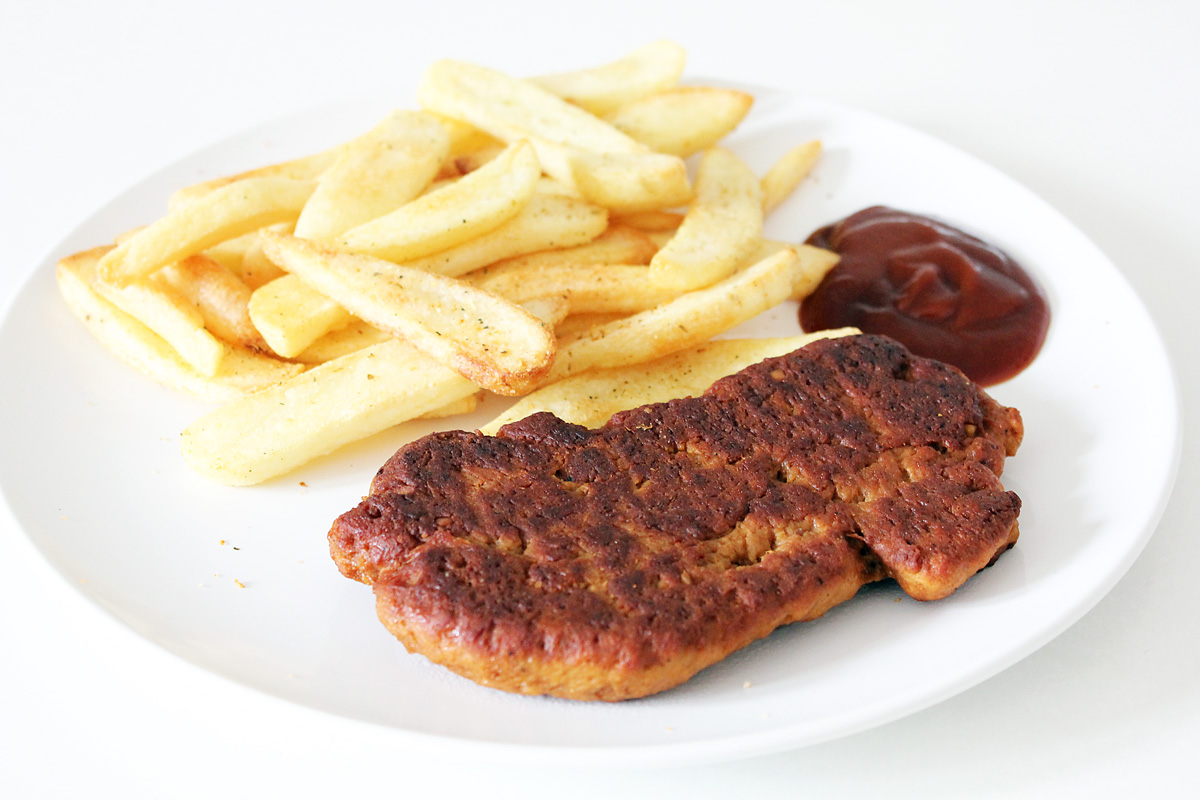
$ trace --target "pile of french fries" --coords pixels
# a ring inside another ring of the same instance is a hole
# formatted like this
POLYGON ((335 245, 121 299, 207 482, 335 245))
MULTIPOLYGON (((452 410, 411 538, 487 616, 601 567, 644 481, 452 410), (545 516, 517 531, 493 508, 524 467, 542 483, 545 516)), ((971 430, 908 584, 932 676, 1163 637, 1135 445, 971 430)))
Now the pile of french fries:
POLYGON ((800 142, 761 177, 718 142, 740 124, 752 105, 751 95, 723 88, 680 86, 686 53, 674 43, 656 42, 602 67, 523 80, 461 61, 437 61, 422 77, 415 110, 398 110, 360 137, 310 156, 186 187, 171 196, 165 216, 104 246, 67 257, 58 264, 58 286, 74 312, 105 347, 164 385, 222 404, 182 432, 182 453, 192 469, 228 485, 254 485, 403 421, 472 412, 483 392, 524 397, 487 429, 547 408, 572 421, 598 425, 619 409, 702 391, 715 379, 768 356, 790 351, 811 338, 709 341, 769 308, 812 291, 837 259, 825 250, 763 239, 763 218, 801 183, 821 151, 819 142, 800 142))

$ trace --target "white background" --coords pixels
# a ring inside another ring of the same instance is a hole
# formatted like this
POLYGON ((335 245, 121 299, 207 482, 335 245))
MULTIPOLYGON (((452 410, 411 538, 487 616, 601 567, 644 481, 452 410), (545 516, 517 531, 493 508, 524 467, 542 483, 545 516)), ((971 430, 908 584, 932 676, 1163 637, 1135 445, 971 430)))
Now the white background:
MULTIPOLYGON (((1200 47, 1200 5, 1190 2, 827 2, 674 4, 667 10, 649 2, 565 3, 248 3, 28 3, 0 0, 0 305, 6 306, 43 255, 89 213, 142 176, 212 141, 288 112, 351 95, 381 95, 437 57, 459 57, 524 75, 602 63, 654 38, 673 38, 690 50, 689 74, 773 85, 883 114, 954 144, 1012 175, 1061 210, 1117 263, 1157 319, 1178 371, 1186 421, 1200 410, 1194 309, 1200 293, 1200 47)), ((1200 633, 1192 572, 1200 559, 1198 433, 1185 431, 1182 466, 1174 497, 1151 543, 1124 579, 1091 613, 1056 640, 1009 670, 932 709, 868 732, 789 753, 712 766, 630 771, 462 763, 453 751, 414 751, 384 733, 365 744, 337 719, 318 729, 297 722, 310 712, 231 686, 143 642, 83 600, 37 554, 7 515, 0 516, 0 796, 57 797, 76 791, 99 797, 312 797, 372 793, 539 798, 630 796, 1044 797, 1191 796, 1200 791, 1192 761, 1200 748, 1200 633)), ((22 391, 0 372, 0 391, 22 391)), ((1112 420, 1136 434, 1136 420, 1112 420)))

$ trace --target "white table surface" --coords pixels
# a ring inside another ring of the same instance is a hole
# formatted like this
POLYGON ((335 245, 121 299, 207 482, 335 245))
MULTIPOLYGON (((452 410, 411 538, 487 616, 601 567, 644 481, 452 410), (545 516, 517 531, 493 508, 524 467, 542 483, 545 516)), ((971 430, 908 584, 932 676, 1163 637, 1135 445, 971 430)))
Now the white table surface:
MULTIPOLYGON (((1177 369, 1186 419, 1200 412, 1200 355, 1193 321, 1200 290, 1200 47, 1200 5, 1190 2, 951 2, 947 0, 677 4, 668 12, 648 2, 566 3, 303 3, 24 3, 0 0, 0 307, 6 307, 42 256, 85 216, 138 178, 208 143, 279 115, 340 97, 388 91, 390 76, 414 73, 436 57, 458 56, 522 75, 601 63, 654 38, 673 38, 690 50, 689 74, 774 85, 874 111, 930 133, 999 167, 1056 206, 1113 258, 1157 319, 1177 369)), ((1112 592, 1067 632, 1013 667, 944 703, 880 728, 792 752, 700 767, 634 770, 463 764, 453 753, 412 752, 384 733, 365 742, 333 718, 314 735, 305 710, 236 687, 147 644, 82 598, 37 553, 7 513, 0 513, 0 797, 140 797, 357 796, 376 791, 410 796, 571 797, 649 796, 1026 797, 1196 796, 1200 789, 1200 624, 1192 571, 1200 559, 1200 469, 1194 425, 1186 436, 1175 494, 1146 550, 1112 592)), ((0 391, 20 391, 0 365, 0 391)))

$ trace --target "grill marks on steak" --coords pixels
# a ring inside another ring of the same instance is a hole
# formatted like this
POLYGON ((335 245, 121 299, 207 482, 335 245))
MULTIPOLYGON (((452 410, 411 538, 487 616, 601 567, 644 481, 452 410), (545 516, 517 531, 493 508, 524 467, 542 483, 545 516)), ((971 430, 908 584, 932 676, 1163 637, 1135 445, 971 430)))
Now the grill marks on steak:
POLYGON ((494 438, 466 432, 437 433, 404 447, 377 473, 368 498, 337 521, 330 533, 331 552, 344 575, 374 585, 380 619, 407 647, 481 683, 517 692, 614 701, 667 689, 784 623, 817 617, 871 581, 893 576, 911 596, 929 600, 947 595, 1016 541, 1020 500, 998 482, 1005 456, 1014 454, 1023 434, 1019 413, 998 404, 951 367, 915 356, 883 337, 859 336, 818 342, 791 354, 760 363, 714 384, 705 395, 624 411, 592 431, 541 413, 505 427, 494 438))

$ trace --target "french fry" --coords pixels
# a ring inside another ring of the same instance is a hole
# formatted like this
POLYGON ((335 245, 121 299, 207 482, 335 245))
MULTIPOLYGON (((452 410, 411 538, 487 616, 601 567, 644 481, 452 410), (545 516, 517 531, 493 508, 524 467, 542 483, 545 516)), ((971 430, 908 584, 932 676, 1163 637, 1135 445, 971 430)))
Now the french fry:
POLYGON ((700 343, 749 319, 790 297, 797 281, 797 274, 804 266, 794 249, 786 248, 710 287, 686 293, 656 308, 600 326, 574 339, 560 342, 558 355, 545 384, 594 367, 612 367, 648 361, 700 343))
POLYGON ((601 326, 629 316, 629 314, 615 313, 575 313, 567 316, 555 326, 555 335, 560 342, 565 341, 582 336, 601 326))
POLYGON ((594 114, 602 116, 653 93, 667 89, 678 83, 686 63, 686 50, 670 41, 659 41, 641 47, 615 62, 584 70, 534 77, 531 82, 594 114))
POLYGON ((424 108, 464 121, 506 142, 526 139, 534 146, 545 173, 578 189, 590 200, 610 208, 630 211, 668 207, 685 201, 691 195, 684 163, 676 157, 655 153, 591 114, 528 81, 519 80, 490 69, 454 61, 438 61, 427 70, 418 89, 418 99, 424 108))
POLYGON ((480 399, 481 392, 475 393, 451 402, 420 415, 417 419, 428 420, 441 419, 471 413, 477 409, 480 399))
POLYGON ((57 265, 56 276, 61 293, 74 314, 105 349, 157 382, 172 389, 212 402, 228 402, 303 372, 307 367, 256 354, 239 348, 232 348, 223 359, 217 372, 211 376, 202 375, 181 358, 175 350, 150 329, 106 300, 93 287, 95 266, 107 248, 96 248, 64 259, 57 265))
POLYGON ((168 210, 172 211, 212 192, 243 180, 258 178, 284 178, 302 181, 316 181, 322 173, 338 159, 346 144, 342 144, 325 151, 296 159, 209 180, 178 189, 168 199, 168 210))
POLYGON ((499 261, 471 273, 471 279, 485 278, 505 272, 564 266, 619 264, 634 265, 647 265, 657 250, 657 246, 643 233, 629 226, 612 225, 598 237, 587 243, 571 247, 540 251, 499 261))
POLYGON ((656 153, 598 153, 587 151, 571 149, 565 151, 565 160, 572 184, 589 200, 605 207, 625 213, 658 209, 686 204, 693 198, 684 163, 679 157, 656 153))
POLYGON ((400 262, 422 257, 456 246, 493 230, 517 215, 532 197, 542 171, 532 147, 526 142, 517 142, 487 164, 440 189, 399 207, 395 211, 351 229, 337 239, 337 246, 347 251, 400 262))
POLYGON ((648 233, 661 232, 667 232, 674 233, 683 222, 684 214, 660 209, 640 212, 634 212, 615 216, 612 221, 614 225, 625 225, 648 233))
POLYGON ((797 187, 811 171, 820 155, 822 148, 821 141, 813 140, 801 144, 791 149, 764 173, 760 182, 762 193, 764 215, 779 206, 797 187))
POLYGON ((815 340, 858 333, 857 329, 847 328, 785 338, 712 340, 649 362, 604 369, 592 369, 541 388, 522 398, 479 431, 492 436, 504 425, 539 412, 550 412, 567 422, 593 428, 603 425, 617 412, 648 404, 701 394, 716 381, 765 359, 789 353, 815 340))
POLYGON ((479 387, 453 370, 425 356, 399 340, 388 340, 313 368, 299 376, 274 385, 210 412, 192 423, 181 435, 181 453, 191 469, 226 485, 243 486, 259 483, 287 472, 343 446, 477 393, 479 387))
POLYGON ((466 151, 447 159, 441 167, 437 175, 437 180, 451 180, 473 172, 493 160, 506 149, 503 143, 486 145, 477 149, 466 151))
POLYGON ((200 374, 209 377, 214 376, 227 352, 227 346, 205 328, 200 312, 167 287, 155 284, 146 279, 140 279, 123 287, 114 287, 101 280, 93 280, 93 288, 108 301, 158 335, 179 354, 181 358, 200 374))
POLYGON ((673 298, 676 293, 657 284, 652 279, 647 266, 612 264, 562 264, 531 267, 522 266, 500 270, 480 270, 486 275, 470 276, 472 285, 515 302, 544 295, 564 295, 572 311, 578 313, 632 313, 652 308, 673 298))
POLYGON ((295 227, 295 235, 319 242, 330 242, 347 231, 391 212, 418 196, 431 181, 450 152, 450 136, 445 125, 431 115, 422 112, 398 111, 392 113, 369 133, 350 143, 335 162, 323 172, 315 190, 304 206, 295 227))
POLYGON ((298 238, 268 234, 263 237, 268 255, 301 279, 360 318, 409 342, 412 346, 490 390, 500 394, 518 394, 527 390, 545 375, 554 357, 555 343, 551 328, 519 306, 450 278, 401 266, 368 256, 329 251, 298 238))
POLYGON ((150 277, 151 281, 163 284, 193 306, 199 313, 204 327, 218 338, 228 343, 254 350, 266 350, 266 344, 251 320, 248 309, 252 293, 249 287, 234 274, 207 255, 198 254, 165 267, 150 277))
POLYGON ((406 266, 448 276, 458 276, 505 259, 555 248, 566 248, 586 243, 601 235, 608 226, 608 215, 605 209, 585 201, 565 196, 535 193, 519 214, 494 230, 454 247, 432 255, 406 262, 406 266))
POLYGON ((714 147, 707 151, 700 165, 696 180, 696 198, 676 233, 650 262, 655 281, 661 285, 683 291, 713 284, 729 275, 757 244, 762 234, 762 199, 758 178, 742 160, 728 150, 714 147))
POLYGON ((102 258, 98 265, 99 276, 105 282, 119 287, 150 274, 168 264, 198 253, 221 242, 278 222, 295 220, 315 187, 315 182, 281 177, 253 177, 230 183, 177 208, 120 244, 102 258))
POLYGON ((296 275, 286 274, 253 291, 248 306, 248 313, 254 325, 272 351, 286 358, 294 358, 327 333, 351 321, 352 315, 338 303, 315 290, 296 275))
POLYGON ((745 92, 709 87, 680 87, 648 96, 622 107, 610 120, 614 127, 657 152, 686 157, 711 148, 738 126, 752 107, 753 96, 745 92))
POLYGON ((322 336, 302 352, 294 356, 293 360, 307 364, 320 364, 393 338, 393 336, 365 322, 351 318, 350 322, 344 326, 331 331, 322 336))
MULTIPOLYGON (((329 361, 305 373, 223 406, 197 420, 182 433, 181 446, 183 457, 194 470, 221 483, 237 486, 256 484, 285 473, 345 445, 412 419, 463 413, 463 406, 478 398, 479 386, 398 339, 389 339, 329 361)), ((528 304, 530 313, 546 315, 547 324, 566 311, 558 302, 547 300, 528 304)))

